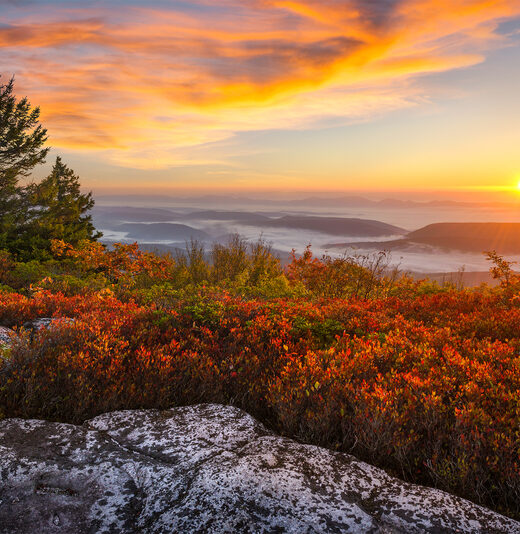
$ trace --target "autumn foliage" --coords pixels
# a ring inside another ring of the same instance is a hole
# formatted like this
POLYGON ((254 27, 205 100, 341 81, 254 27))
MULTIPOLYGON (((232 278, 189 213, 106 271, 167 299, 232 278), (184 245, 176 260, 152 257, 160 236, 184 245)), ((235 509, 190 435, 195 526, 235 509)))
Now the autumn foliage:
POLYGON ((370 266, 358 267, 306 256, 295 257, 284 273, 268 260, 253 284, 251 255, 240 263, 228 261, 220 250, 221 284, 211 283, 211 266, 197 285, 189 277, 190 263, 143 253, 137 247, 121 245, 109 252, 96 242, 80 250, 56 242, 56 250, 79 280, 103 280, 100 286, 86 284, 77 291, 64 292, 52 281, 38 281, 27 291, 0 290, 0 324, 16 328, 22 336, 0 363, 0 410, 5 417, 29 417, 78 422, 113 409, 160 408, 202 402, 230 403, 247 410, 280 432, 301 440, 351 453, 405 479, 441 488, 520 518, 520 308, 517 288, 508 283, 506 299, 502 287, 465 290, 411 281, 407 278, 370 276, 370 266), (21 327, 25 321, 44 316, 73 318, 32 335, 21 327), (243 280, 250 280, 250 291, 245 294, 243 280), (330 295, 335 283, 337 295, 330 295))

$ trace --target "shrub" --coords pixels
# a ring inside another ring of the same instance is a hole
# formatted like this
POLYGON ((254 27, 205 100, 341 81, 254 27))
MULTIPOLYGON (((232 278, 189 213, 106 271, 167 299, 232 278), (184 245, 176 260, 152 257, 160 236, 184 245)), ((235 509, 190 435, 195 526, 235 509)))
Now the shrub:
MULTIPOLYGON (((332 278, 327 274, 323 288, 313 270, 333 269, 342 274, 345 266, 331 266, 308 257, 296 263, 297 276, 275 275, 275 270, 248 288, 249 268, 215 286, 193 283, 179 288, 178 269, 184 269, 191 281, 189 258, 183 267, 182 261, 139 255, 134 247, 106 250, 93 245, 69 254, 74 262, 63 267, 77 274, 55 274, 24 294, 0 289, 0 324, 18 329, 22 338, 0 362, 0 412, 7 417, 35 417, 77 422, 109 410, 140 408, 161 408, 199 402, 224 402, 242 407, 277 430, 305 441, 353 453, 410 481, 434 485, 519 518, 518 503, 520 499, 520 404, 520 308, 514 298, 504 298, 503 288, 465 291, 454 287, 423 291, 424 284, 404 278, 388 286, 372 286, 369 299, 364 292, 344 298, 318 298, 332 278), (43 316, 75 318, 74 323, 63 322, 30 338, 21 326, 25 321, 43 316)), ((59 272, 57 265, 46 264, 47 271, 59 272)))
POLYGON ((291 254, 291 261, 286 269, 289 280, 293 283, 300 283, 314 295, 321 298, 345 298, 349 297, 364 298, 376 298, 388 295, 394 288, 398 275, 398 270, 390 268, 390 257, 388 253, 382 252, 366 255, 358 254, 350 255, 344 254, 343 256, 334 258, 328 255, 323 255, 321 259, 314 258, 309 245, 301 256, 297 257, 294 249, 291 254))

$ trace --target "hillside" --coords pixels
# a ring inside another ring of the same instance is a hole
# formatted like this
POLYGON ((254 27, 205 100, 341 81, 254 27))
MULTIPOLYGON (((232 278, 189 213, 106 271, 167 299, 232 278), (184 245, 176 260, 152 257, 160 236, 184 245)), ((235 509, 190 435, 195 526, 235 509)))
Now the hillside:
POLYGON ((176 241, 182 242, 191 239, 208 239, 209 235, 205 232, 186 225, 174 223, 152 223, 148 224, 142 223, 125 223, 113 227, 119 231, 128 233, 128 238, 139 240, 145 240, 156 239, 176 241))
POLYGON ((389 236, 401 235, 406 233, 405 229, 379 221, 367 219, 332 217, 302 216, 291 215, 281 217, 262 222, 261 225, 265 227, 283 228, 298 229, 326 233, 331 235, 352 236, 366 237, 389 236))
POLYGON ((377 250, 401 250, 412 249, 418 245, 424 245, 428 247, 456 250, 463 252, 479 253, 495 249, 500 254, 520 254, 520 223, 434 223, 407 234, 400 239, 383 241, 344 242, 338 243, 328 243, 323 246, 331 249, 352 247, 367 248, 377 250))
POLYGON ((520 223, 439 223, 426 226, 407 235, 406 240, 411 242, 428 244, 439 247, 471 252, 494 250, 501 254, 515 254, 520 253, 520 223))
POLYGON ((240 211, 231 211, 209 210, 202 210, 189 213, 183 216, 184 219, 189 220, 193 219, 198 220, 227 221, 244 222, 254 224, 261 224, 270 220, 268 216, 260 214, 240 211))
POLYGON ((109 222, 109 223, 124 222, 166 222, 174 220, 180 216, 179 214, 170 210, 161 208, 125 207, 127 206, 95 206, 92 211, 92 215, 97 224, 109 222))

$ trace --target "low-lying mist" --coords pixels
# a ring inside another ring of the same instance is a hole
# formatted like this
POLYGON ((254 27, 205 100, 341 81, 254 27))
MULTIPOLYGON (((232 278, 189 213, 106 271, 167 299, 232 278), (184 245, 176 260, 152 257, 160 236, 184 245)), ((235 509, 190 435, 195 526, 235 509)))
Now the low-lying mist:
MULTIPOLYGON (((504 225, 488 225, 489 240, 482 240, 482 231, 467 224, 464 246, 444 240, 435 241, 435 229, 432 238, 423 242, 413 242, 406 238, 408 234, 431 224, 442 223, 520 223, 520 211, 506 204, 489 206, 451 202, 417 202, 393 200, 376 202, 363 199, 351 199, 342 206, 325 199, 294 201, 277 201, 207 197, 176 201, 168 198, 151 200, 101 198, 94 209, 94 223, 104 234, 104 242, 138 242, 144 246, 164 251, 183 249, 187 241, 194 238, 208 247, 217 242, 226 242, 230 235, 237 233, 251 242, 261 238, 272 245, 274 251, 284 263, 293 249, 300 254, 309 244, 317 257, 326 253, 334 256, 349 253, 371 254, 379 250, 389 250, 392 264, 404 270, 419 273, 486 272, 490 266, 482 252, 503 246, 504 225), (476 244, 472 248, 472 235, 476 244)), ((520 224, 508 227, 508 246, 501 251, 511 260, 520 261, 520 224)))

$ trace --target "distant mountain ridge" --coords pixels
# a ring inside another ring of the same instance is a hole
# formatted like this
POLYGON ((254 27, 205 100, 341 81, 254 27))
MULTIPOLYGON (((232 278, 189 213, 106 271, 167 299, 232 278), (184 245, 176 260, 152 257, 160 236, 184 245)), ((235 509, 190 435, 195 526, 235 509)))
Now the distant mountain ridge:
POLYGON ((393 225, 374 220, 367 219, 332 217, 302 216, 289 215, 278 218, 266 220, 261 226, 270 227, 296 229, 321 232, 331 235, 340 235, 366 237, 401 235, 405 234, 406 230, 393 225))
POLYGON ((500 253, 520 253, 520 223, 438 223, 428 225, 418 230, 409 233, 405 238, 410 241, 438 246, 445 248, 452 248, 463 251, 490 250, 495 250, 500 253))
POLYGON ((278 206, 327 207, 374 207, 404 209, 408 208, 449 207, 479 207, 490 206, 498 208, 519 208, 519 202, 501 202, 495 201, 491 203, 448 200, 429 200, 423 201, 394 198, 387 198, 379 200, 373 200, 362 196, 342 195, 333 197, 311 196, 293 199, 277 199, 255 198, 237 195, 216 195, 189 196, 179 197, 164 195, 96 195, 96 200, 100 203, 113 201, 117 199, 117 203, 126 202, 150 202, 162 204, 202 204, 220 205, 237 204, 243 206, 256 205, 260 204, 278 206))
POLYGON ((230 234, 246 226, 257 228, 259 232, 270 229, 284 229, 302 232, 313 232, 347 238, 341 242, 332 242, 322 245, 328 249, 354 247, 375 250, 391 250, 433 252, 439 249, 478 253, 488 250, 495 250, 501 254, 520 254, 520 223, 502 222, 445 222, 433 223, 411 232, 400 227, 377 220, 351 217, 333 217, 310 215, 288 214, 285 210, 260 213, 254 211, 236 210, 201 209, 192 211, 180 207, 181 212, 160 208, 140 207, 103 206, 94 208, 94 223, 103 230, 127 233, 125 238, 142 242, 167 241, 178 243, 194 239, 213 242, 227 239, 230 234))
POLYGON ((117 221, 122 222, 162 222, 171 221, 180 217, 180 214, 171 210, 160 208, 134 207, 127 206, 94 206, 92 213, 95 223, 100 224, 108 222, 113 223, 117 221))
POLYGON ((185 219, 196 219, 222 221, 234 221, 238 222, 243 221, 254 221, 259 223, 271 220, 268 216, 256 213, 237 211, 203 210, 188 213, 182 216, 185 219))
POLYGON ((259 213, 243 211, 208 210, 200 210, 187 213, 179 213, 164 209, 156 208, 112 207, 99 207, 94 213, 94 221, 102 228, 129 233, 128 238, 145 239, 157 238, 162 239, 178 239, 177 235, 184 239, 206 239, 211 236, 205 231, 188 226, 183 222, 198 221, 226 221, 240 225, 262 228, 281 228, 303 230, 348 237, 378 237, 403 235, 407 232, 402 228, 376 220, 344 217, 328 217, 308 215, 285 215, 279 214, 269 216, 259 213))
POLYGON ((323 246, 330 248, 343 248, 353 246, 363 248, 393 250, 402 250, 416 244, 445 249, 457 250, 463 252, 481 252, 495 250, 500 254, 520 254, 520 223, 489 223, 434 223, 409 233, 401 239, 389 241, 345 243, 330 243, 323 246))
POLYGON ((139 240, 146 240, 155 239, 177 241, 185 241, 193 238, 201 240, 210 239, 210 235, 201 230, 196 229, 186 225, 173 223, 126 223, 113 227, 119 231, 128 233, 128 238, 139 240))

